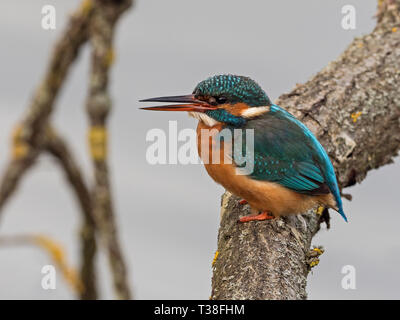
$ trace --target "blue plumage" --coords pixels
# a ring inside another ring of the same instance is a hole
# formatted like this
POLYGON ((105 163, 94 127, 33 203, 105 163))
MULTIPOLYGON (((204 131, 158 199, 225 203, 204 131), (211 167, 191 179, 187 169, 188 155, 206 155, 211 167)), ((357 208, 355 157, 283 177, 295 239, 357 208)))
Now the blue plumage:
POLYGON ((211 110, 206 112, 209 116, 218 121, 221 122, 237 127, 239 127, 245 124, 247 120, 241 117, 230 114, 230 113, 223 109, 219 109, 221 110, 211 110))
MULTIPOLYGON (((312 195, 326 194, 330 192, 334 195, 337 205, 338 211, 347 222, 347 219, 343 209, 339 190, 333 166, 326 152, 314 135, 307 127, 288 112, 276 105, 270 105, 270 111, 255 119, 249 121, 241 128, 246 129, 254 129, 254 170, 250 175, 252 179, 263 180, 278 183, 297 192, 312 195)), ((243 141, 247 140, 243 137, 243 141)))
MULTIPOLYGON (((254 155, 254 170, 250 177, 254 179, 275 182, 295 191, 301 193, 313 195, 332 193, 336 201, 338 211, 347 222, 343 208, 335 173, 331 162, 326 152, 312 132, 300 121, 287 111, 276 105, 271 103, 269 98, 262 88, 250 78, 236 75, 218 75, 200 82, 196 87, 193 93, 197 96, 212 97, 224 97, 230 105, 241 102, 251 107, 270 106, 270 111, 254 119, 246 119, 242 117, 227 115, 227 111, 222 108, 206 112, 211 118, 224 123, 230 128, 240 127, 244 129, 254 129, 255 138, 254 155)), ((243 137, 243 141, 247 140, 243 137)))
POLYGON ((223 95, 230 103, 244 102, 251 107, 256 106, 270 105, 271 104, 270 100, 262 88, 256 84, 253 80, 248 77, 232 75, 219 75, 211 77, 199 83, 194 90, 193 93, 200 96, 219 96, 223 95))
MULTIPOLYGON (((254 147, 247 150, 246 145, 242 145, 242 153, 251 156, 254 161, 254 167, 252 172, 246 174, 250 179, 241 180, 236 178, 226 166, 206 166, 211 177, 216 181, 240 196, 247 199, 252 208, 265 211, 271 210, 273 214, 280 215, 300 212, 296 209, 306 210, 316 204, 322 204, 336 209, 342 216, 347 221, 343 208, 339 190, 333 166, 326 152, 312 132, 301 122, 288 112, 273 103, 261 87, 254 81, 247 77, 234 75, 216 75, 203 81, 198 84, 191 95, 153 98, 144 101, 184 103, 184 104, 144 108, 148 110, 188 111, 202 122, 198 128, 209 127, 227 128, 232 130, 240 128, 244 136, 248 129, 253 129, 254 137, 254 147), (301 207, 293 206, 297 201, 305 205, 301 207), (272 184, 267 183, 259 184, 255 180, 276 183, 272 184), (261 194, 258 189, 261 184, 264 188, 261 194), (312 196, 302 198, 298 193, 312 196), (264 197, 264 192, 269 193, 269 197, 264 197), (282 196, 273 197, 274 192, 282 196), (253 156, 247 153, 254 152, 253 156), (253 193, 251 188, 255 189, 253 193)), ((246 218, 245 221, 267 219, 265 214, 251 218, 246 218)), ((240 166, 241 161, 237 160, 235 165, 240 166)), ((246 144, 246 135, 241 140, 246 144)))

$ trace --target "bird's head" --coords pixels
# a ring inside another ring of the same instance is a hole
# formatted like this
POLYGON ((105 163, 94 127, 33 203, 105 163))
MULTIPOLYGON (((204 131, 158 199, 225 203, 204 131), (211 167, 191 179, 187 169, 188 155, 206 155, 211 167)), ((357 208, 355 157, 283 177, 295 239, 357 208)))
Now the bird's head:
POLYGON ((269 111, 269 107, 271 103, 267 95, 256 82, 247 77, 234 75, 218 75, 209 78, 199 83, 195 88, 191 95, 162 97, 142 100, 140 102, 164 102, 179 103, 177 104, 141 108, 147 110, 170 111, 188 111, 190 115, 198 119, 207 125, 212 126, 218 123, 222 123, 235 126, 241 126, 248 120, 269 111))

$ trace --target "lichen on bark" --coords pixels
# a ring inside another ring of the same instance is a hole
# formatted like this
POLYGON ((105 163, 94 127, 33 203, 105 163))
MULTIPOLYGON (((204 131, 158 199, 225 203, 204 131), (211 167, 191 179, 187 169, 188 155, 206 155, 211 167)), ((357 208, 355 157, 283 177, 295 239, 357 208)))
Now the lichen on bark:
MULTIPOLYGON (((338 59, 330 63, 306 83, 297 85, 290 93, 282 95, 276 102, 305 123, 314 133, 326 149, 334 165, 341 188, 360 183, 366 176, 368 171, 392 162, 400 147, 400 31, 396 28, 400 22, 400 0, 379 0, 377 19, 378 23, 372 33, 355 39, 338 59)), ((306 286, 309 269, 306 260, 313 236, 317 233, 320 227, 320 220, 314 210, 296 215, 273 220, 243 224, 237 224, 237 219, 241 216, 249 213, 247 207, 242 207, 237 204, 238 198, 226 192, 223 196, 220 226, 218 238, 218 257, 213 266, 212 291, 211 299, 303 299, 307 297, 306 286)))

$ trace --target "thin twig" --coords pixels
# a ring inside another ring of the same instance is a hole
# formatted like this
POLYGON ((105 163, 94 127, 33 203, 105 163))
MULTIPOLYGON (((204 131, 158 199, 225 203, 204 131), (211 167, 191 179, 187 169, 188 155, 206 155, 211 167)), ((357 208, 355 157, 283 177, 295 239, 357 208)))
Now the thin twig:
POLYGON ((90 29, 90 40, 92 47, 92 61, 89 94, 86 105, 90 123, 89 143, 94 167, 95 183, 93 194, 93 206, 101 237, 107 249, 110 266, 113 274, 114 284, 114 289, 118 298, 123 299, 130 299, 131 295, 127 278, 126 267, 117 235, 117 228, 113 210, 112 197, 110 189, 109 172, 107 157, 107 131, 106 127, 107 117, 111 107, 111 102, 108 91, 108 73, 113 60, 114 53, 112 43, 115 24, 121 13, 131 5, 131 1, 117 1, 97 0, 95 4, 95 10, 90 29))
POLYGON ((44 235, 26 234, 21 235, 1 236, 0 239, 0 246, 21 246, 32 245, 37 246, 45 250, 49 255, 55 264, 60 270, 65 280, 69 285, 75 292, 80 293, 83 291, 83 284, 78 274, 74 268, 68 263, 66 252, 62 245, 61 245, 53 239, 44 235))

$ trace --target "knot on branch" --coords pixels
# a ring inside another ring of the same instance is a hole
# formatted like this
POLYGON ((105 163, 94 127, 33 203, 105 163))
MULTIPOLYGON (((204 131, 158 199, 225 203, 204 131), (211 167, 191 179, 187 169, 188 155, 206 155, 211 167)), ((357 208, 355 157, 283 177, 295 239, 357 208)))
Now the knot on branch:
POLYGON ((102 123, 109 113, 111 108, 111 100, 109 96, 106 92, 97 92, 99 93, 92 94, 89 98, 87 104, 87 110, 89 114, 90 117, 95 120, 96 123, 102 123))

